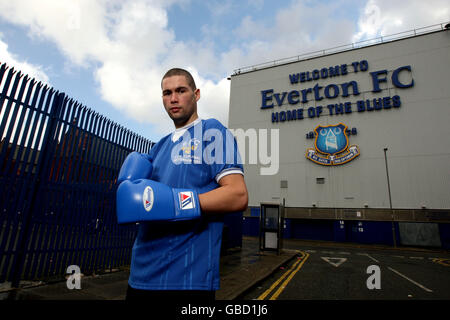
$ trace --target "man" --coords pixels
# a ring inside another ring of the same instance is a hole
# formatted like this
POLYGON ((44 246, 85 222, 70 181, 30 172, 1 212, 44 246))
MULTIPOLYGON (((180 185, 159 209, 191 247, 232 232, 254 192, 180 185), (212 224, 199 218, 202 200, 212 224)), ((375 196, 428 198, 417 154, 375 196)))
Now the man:
POLYGON ((126 180, 118 187, 118 218, 123 221, 140 221, 138 234, 133 248, 130 275, 128 283, 127 300, 142 299, 188 299, 213 300, 220 281, 219 274, 220 251, 223 223, 223 214, 232 212, 245 210, 248 202, 248 195, 243 175, 243 168, 240 162, 236 142, 227 129, 216 119, 201 120, 197 115, 197 102, 200 98, 200 91, 196 86, 192 75, 186 70, 176 68, 168 71, 164 76, 161 83, 164 108, 175 125, 175 131, 161 139, 151 150, 144 160, 140 159, 137 167, 141 168, 141 162, 147 167, 146 160, 151 164, 151 169, 141 171, 143 176, 135 173, 135 164, 129 165, 126 159, 119 175, 119 180, 126 180), (145 211, 152 212, 152 221, 145 221, 149 214, 145 211), (129 198, 137 198, 136 202, 130 205, 129 198), (139 211, 139 218, 132 217, 135 211, 139 211), (193 210, 193 214, 186 214, 183 208, 189 208, 186 212, 193 210), (180 192, 180 188, 191 188, 186 192, 180 192), (165 192, 163 201, 159 188, 165 192))

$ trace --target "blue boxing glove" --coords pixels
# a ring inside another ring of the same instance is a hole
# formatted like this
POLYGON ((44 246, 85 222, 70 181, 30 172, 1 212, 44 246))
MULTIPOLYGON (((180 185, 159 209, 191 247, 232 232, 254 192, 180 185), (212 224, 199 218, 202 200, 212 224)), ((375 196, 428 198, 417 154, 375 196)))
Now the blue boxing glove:
POLYGON ((172 188, 166 185, 152 180, 144 179, 139 179, 134 181, 126 180, 119 185, 116 195, 116 206, 118 222, 120 224, 144 221, 171 221, 195 219, 201 216, 200 204, 197 191, 190 189, 176 188, 172 188))
POLYGON ((153 167, 148 155, 137 152, 131 152, 126 158, 123 163, 118 176, 117 183, 119 184, 125 180, 129 180, 133 181, 133 180, 150 178, 151 176, 153 167))

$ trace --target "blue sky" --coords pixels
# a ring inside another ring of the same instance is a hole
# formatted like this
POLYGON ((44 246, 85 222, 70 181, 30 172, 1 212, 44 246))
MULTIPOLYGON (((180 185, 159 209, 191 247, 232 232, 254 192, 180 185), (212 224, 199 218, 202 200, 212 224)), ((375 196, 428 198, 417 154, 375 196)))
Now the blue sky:
POLYGON ((227 125, 229 93, 229 82, 226 78, 238 68, 367 39, 450 21, 450 6, 447 1, 439 0, 406 2, 393 0, 349 0, 319 1, 300 0, 282 1, 252 0, 233 1, 168 0, 39 0, 0 0, 0 60, 42 80, 92 109, 147 138, 156 141, 174 129, 162 106, 159 84, 161 77, 168 68, 178 66, 192 71, 202 94, 199 104, 199 115, 204 118, 215 117, 227 125))

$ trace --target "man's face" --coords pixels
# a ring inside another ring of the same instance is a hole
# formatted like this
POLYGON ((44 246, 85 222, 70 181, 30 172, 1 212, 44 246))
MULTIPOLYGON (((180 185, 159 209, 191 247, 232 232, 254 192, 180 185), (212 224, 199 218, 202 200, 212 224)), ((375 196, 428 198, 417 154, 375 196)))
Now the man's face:
POLYGON ((162 80, 162 93, 163 103, 166 110, 171 119, 173 120, 176 128, 178 128, 188 124, 198 118, 197 113, 197 102, 200 97, 200 93, 199 89, 193 90, 189 85, 185 76, 179 75, 168 77, 162 80))

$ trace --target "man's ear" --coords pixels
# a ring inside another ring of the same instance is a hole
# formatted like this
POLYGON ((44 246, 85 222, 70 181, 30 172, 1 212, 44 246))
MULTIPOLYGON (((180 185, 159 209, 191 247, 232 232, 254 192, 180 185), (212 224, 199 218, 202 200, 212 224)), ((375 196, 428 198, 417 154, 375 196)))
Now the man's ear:
POLYGON ((200 89, 197 88, 194 92, 195 99, 197 102, 200 98, 200 89))

